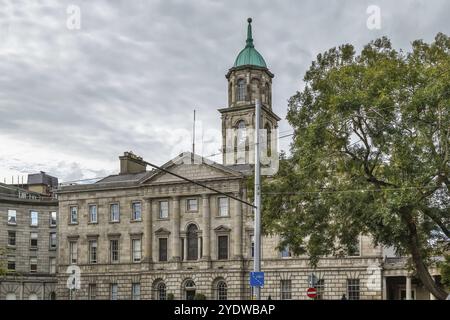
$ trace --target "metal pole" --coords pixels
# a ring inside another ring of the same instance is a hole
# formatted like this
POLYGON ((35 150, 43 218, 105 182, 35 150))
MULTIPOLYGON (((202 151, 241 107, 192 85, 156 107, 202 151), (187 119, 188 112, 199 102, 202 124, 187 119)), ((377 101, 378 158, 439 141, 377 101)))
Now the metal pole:
MULTIPOLYGON (((255 99, 255 170, 254 193, 254 207, 255 205, 254 214, 255 214, 254 221, 255 252, 254 253, 254 272, 260 272, 261 266, 261 201, 260 178, 260 127, 261 107, 259 99, 255 99)), ((261 296, 261 287, 255 287, 256 300, 260 300, 261 296)))

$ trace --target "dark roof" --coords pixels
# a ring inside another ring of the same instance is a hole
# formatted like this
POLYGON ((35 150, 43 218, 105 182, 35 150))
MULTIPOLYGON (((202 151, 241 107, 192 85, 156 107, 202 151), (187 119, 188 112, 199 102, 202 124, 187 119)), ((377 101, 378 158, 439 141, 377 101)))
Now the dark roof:
POLYGON ((253 165, 249 164, 235 164, 233 165, 226 165, 226 167, 233 170, 241 173, 246 176, 251 175, 254 173, 253 170, 253 165))
POLYGON ((41 171, 40 173, 32 174, 28 174, 27 184, 30 185, 42 184, 47 185, 54 187, 58 187, 58 178, 52 176, 47 174, 46 173, 41 171))
POLYGON ((143 172, 134 174, 127 174, 111 175, 100 180, 95 183, 101 183, 120 182, 136 182, 138 181, 150 172, 151 171, 147 171, 143 172))

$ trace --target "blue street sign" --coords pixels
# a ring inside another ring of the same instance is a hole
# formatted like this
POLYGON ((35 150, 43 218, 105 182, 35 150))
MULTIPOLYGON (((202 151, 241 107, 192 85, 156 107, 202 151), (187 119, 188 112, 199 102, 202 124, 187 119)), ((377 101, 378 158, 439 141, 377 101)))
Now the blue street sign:
POLYGON ((264 272, 251 272, 250 275, 250 285, 253 287, 260 287, 264 286, 264 272))

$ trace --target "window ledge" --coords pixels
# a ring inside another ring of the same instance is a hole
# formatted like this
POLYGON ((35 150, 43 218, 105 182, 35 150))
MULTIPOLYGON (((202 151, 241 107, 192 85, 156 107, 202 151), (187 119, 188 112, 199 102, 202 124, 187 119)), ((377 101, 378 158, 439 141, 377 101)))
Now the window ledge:
POLYGON ((120 219, 119 221, 109 221, 110 224, 113 224, 120 223, 120 219))
POLYGON ((98 221, 94 222, 88 222, 88 225, 97 225, 98 223, 98 221))
POLYGON ((71 222, 67 225, 77 225, 80 223, 76 222, 71 222))
POLYGON ((130 223, 138 223, 144 221, 142 219, 134 220, 132 219, 131 218, 130 223))
POLYGON ((155 220, 160 221, 168 221, 171 219, 167 218, 158 218, 155 220))
POLYGON ((7 225, 12 226, 17 226, 17 223, 14 223, 8 222, 7 225))

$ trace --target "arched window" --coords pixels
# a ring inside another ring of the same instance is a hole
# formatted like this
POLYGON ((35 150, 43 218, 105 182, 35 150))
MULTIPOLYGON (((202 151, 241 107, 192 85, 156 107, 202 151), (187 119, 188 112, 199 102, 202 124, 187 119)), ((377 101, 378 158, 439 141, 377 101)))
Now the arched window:
POLYGON ((219 281, 217 284, 217 299, 220 300, 227 300, 227 285, 225 281, 219 281))
POLYGON ((239 79, 237 82, 237 101, 245 101, 246 91, 246 84, 244 79, 239 79))
POLYGON ((271 157, 272 151, 271 146, 272 148, 271 126, 270 128, 270 125, 268 123, 265 125, 266 135, 266 143, 267 153, 267 157, 271 157))
POLYGON ((185 282, 184 287, 185 299, 188 300, 193 300, 195 296, 196 290, 196 286, 193 280, 190 279, 185 282))
POLYGON ((38 297, 36 293, 31 293, 30 295, 29 293, 28 300, 38 300, 38 297))
POLYGON ((50 300, 56 300, 56 293, 55 292, 51 292, 50 295, 50 300))
POLYGON ((240 164, 244 164, 246 161, 247 141, 247 137, 245 121, 241 120, 237 123, 237 134, 235 138, 235 163, 240 164))
POLYGON ((194 224, 190 224, 187 229, 187 260, 197 260, 198 258, 198 237, 197 232, 198 230, 196 225, 194 224))
POLYGON ((10 292, 6 294, 6 300, 16 300, 16 294, 12 292, 10 292))
POLYGON ((156 290, 157 300, 166 300, 166 286, 164 282, 159 282, 156 287, 156 290))

